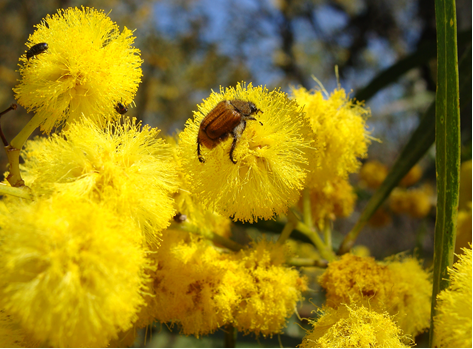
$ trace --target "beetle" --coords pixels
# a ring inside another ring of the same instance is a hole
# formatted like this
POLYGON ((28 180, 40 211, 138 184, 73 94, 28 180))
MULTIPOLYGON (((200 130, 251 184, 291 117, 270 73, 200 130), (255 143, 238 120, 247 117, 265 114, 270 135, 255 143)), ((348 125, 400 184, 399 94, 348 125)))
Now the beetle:
POLYGON ((34 45, 26 52, 26 56, 28 60, 33 57, 44 52, 48 49, 48 44, 46 43, 39 43, 34 45))
POLYGON ((116 106, 115 105, 115 110, 120 114, 122 115, 126 113, 128 110, 126 106, 119 102, 118 102, 116 106))
POLYGON ((230 134, 234 138, 229 155, 231 161, 235 164, 237 163, 233 158, 233 154, 236 144, 246 127, 247 120, 256 120, 252 115, 262 111, 252 102, 235 99, 236 100, 224 100, 220 102, 205 116, 200 125, 197 140, 197 154, 200 162, 204 163, 205 161, 201 154, 201 144, 210 149, 215 148, 219 143, 227 139, 230 134))

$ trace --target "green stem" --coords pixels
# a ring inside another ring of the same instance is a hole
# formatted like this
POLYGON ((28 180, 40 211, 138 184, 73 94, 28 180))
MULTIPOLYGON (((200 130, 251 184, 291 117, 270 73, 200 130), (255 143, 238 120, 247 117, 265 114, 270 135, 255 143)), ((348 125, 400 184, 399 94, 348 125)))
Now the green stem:
POLYGON ((283 244, 289 237, 292 232, 295 228, 297 223, 288 217, 288 220, 283 229, 283 230, 280 235, 277 242, 279 244, 283 244))
POLYGON ((304 222, 307 226, 311 227, 313 226, 312 217, 311 203, 310 196, 310 192, 308 188, 305 188, 302 193, 303 197, 303 216, 304 222))
POLYGON ((287 261, 287 265, 298 267, 316 267, 325 268, 329 265, 328 264, 326 260, 307 258, 292 258, 287 261))
POLYGON ((10 143, 11 144, 5 147, 6 153, 9 160, 9 169, 10 175, 6 178, 12 187, 20 187, 24 186, 24 182, 21 177, 19 166, 20 151, 30 135, 38 128, 41 123, 43 119, 36 114, 10 143))
POLYGON ((244 246, 238 243, 223 236, 216 234, 212 232, 209 237, 211 241, 217 244, 219 244, 233 251, 237 252, 243 249, 245 247, 244 246))
MULTIPOLYGON (((325 245, 318 233, 301 221, 297 221, 296 229, 308 237, 318 250, 321 256, 329 262, 335 260, 335 255, 331 248, 325 245)), ((290 219, 297 220, 297 218, 290 209, 288 212, 288 218, 290 219)))
POLYGON ((0 195, 9 195, 27 199, 31 199, 30 190, 28 187, 12 187, 4 184, 0 184, 0 195))
POLYGON ((36 114, 25 126, 20 132, 10 143, 11 147, 17 149, 21 149, 26 142, 29 137, 40 125, 43 120, 43 118, 38 116, 38 114, 36 114))
POLYGON ((325 219, 324 226, 324 235, 325 245, 329 247, 333 246, 332 245, 332 235, 331 222, 329 219, 325 219))
POLYGON ((456 17, 455 0, 436 0, 435 5, 437 32, 437 78, 435 136, 436 134, 436 166, 437 188, 437 208, 434 239, 434 261, 433 286, 431 312, 431 324, 429 340, 430 347, 437 346, 435 322, 437 295, 449 286, 448 267, 452 267, 456 233, 456 224, 458 207, 459 191, 460 151, 461 142, 460 137, 459 88, 457 46, 456 17))

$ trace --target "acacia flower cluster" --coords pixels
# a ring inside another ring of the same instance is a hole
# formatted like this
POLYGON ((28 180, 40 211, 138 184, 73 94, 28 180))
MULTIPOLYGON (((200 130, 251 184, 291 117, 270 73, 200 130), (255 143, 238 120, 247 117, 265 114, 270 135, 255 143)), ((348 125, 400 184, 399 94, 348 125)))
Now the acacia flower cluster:
POLYGON ((102 11, 83 7, 63 10, 44 19, 29 38, 27 43, 28 49, 39 43, 47 43, 48 47, 46 52, 29 59, 24 54, 20 59, 21 82, 14 89, 16 100, 29 111, 35 111, 35 118, 45 132, 49 133, 53 128, 80 118, 85 115, 101 124, 107 120, 115 119, 119 114, 114 110, 118 101, 127 104, 132 102, 142 77, 140 51, 132 45, 134 41, 133 32, 125 27, 121 33, 116 24, 102 11))
POLYGON ((370 309, 381 313, 388 312, 405 334, 413 337, 428 329, 430 322, 430 307, 432 283, 429 274, 420 266, 420 262, 414 258, 403 256, 394 256, 381 263, 376 262, 372 257, 359 257, 347 253, 338 261, 332 262, 324 273, 319 279, 321 286, 326 289, 326 307, 337 308, 342 304, 355 304, 362 305, 370 309))
POLYGON ((169 230, 165 233, 162 246, 152 258, 159 267, 150 274, 153 293, 147 299, 148 304, 141 312, 136 326, 145 327, 154 321, 167 322, 181 325, 182 333, 199 336, 212 333, 220 327, 231 324, 241 332, 269 336, 280 333, 285 326, 288 318, 294 311, 295 304, 303 299, 301 294, 307 287, 306 282, 296 270, 285 267, 285 246, 272 244, 262 240, 250 248, 243 250, 236 254, 225 254, 218 251, 206 241, 181 231, 169 230))
POLYGON ((319 251, 307 250, 308 255, 330 259, 330 265, 318 282, 327 290, 326 308, 301 346, 405 346, 408 340, 401 332, 414 336, 428 328, 430 280, 416 259, 397 257, 383 263, 349 254, 336 261, 331 244, 329 221, 352 214, 356 198, 347 176, 357 171, 371 141, 365 123, 370 111, 348 97, 340 87, 331 93, 294 88, 292 98, 280 90, 243 83, 221 89, 202 101, 177 137, 161 139, 159 130, 142 124, 135 119, 119 115, 116 103, 131 104, 141 78, 141 59, 130 29, 121 30, 103 12, 88 8, 71 8, 46 17, 27 42, 28 49, 47 42, 44 52, 34 55, 30 52, 20 58, 21 81, 14 90, 19 103, 35 114, 27 130, 40 126, 47 133, 61 126, 67 126, 52 135, 27 142, 22 154, 21 175, 32 194, 27 199, 5 198, 0 203, 0 344, 16 341, 22 345, 64 347, 104 347, 118 343, 121 336, 131 345, 135 330, 159 322, 179 326, 183 334, 200 337, 227 326, 246 334, 270 336, 282 333, 308 288, 308 279, 289 265, 287 237, 296 226, 313 240, 319 251), (277 218, 287 223, 276 244, 260 238, 245 247, 231 240, 232 221, 251 222, 277 218), (321 243, 316 229, 324 230, 326 241, 321 243), (348 341, 336 340, 340 333, 349 333, 348 341), (303 223, 296 215, 303 211, 303 223), (222 119, 206 119, 211 114, 222 119), (319 331, 331 327, 326 335, 319 331))

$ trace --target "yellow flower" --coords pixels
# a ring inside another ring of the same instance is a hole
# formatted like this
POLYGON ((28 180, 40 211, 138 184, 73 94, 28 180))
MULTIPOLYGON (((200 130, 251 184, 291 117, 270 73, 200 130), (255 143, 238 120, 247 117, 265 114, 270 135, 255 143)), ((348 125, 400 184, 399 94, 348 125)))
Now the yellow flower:
POLYGON ((449 347, 472 348, 472 252, 470 244, 470 248, 463 248, 463 254, 459 255, 459 261, 449 270, 450 280, 450 285, 447 289, 442 291, 437 297, 437 314, 434 318, 434 325, 436 336, 436 341, 435 346, 440 347, 449 347))
MULTIPOLYGON (((211 239, 211 232, 225 237, 230 237, 231 233, 231 220, 227 217, 222 216, 214 211, 208 209, 196 196, 194 192, 194 188, 190 181, 188 174, 184 171, 179 171, 178 175, 179 183, 179 190, 174 194, 174 198, 176 211, 185 216, 185 220, 179 224, 184 230, 204 236, 211 239)), ((182 162, 178 152, 178 145, 176 139, 171 136, 166 138, 171 147, 173 156, 177 168, 182 168, 182 162)))
POLYGON ((369 143, 369 134, 366 129, 365 120, 370 114, 369 109, 363 108, 362 104, 349 99, 344 89, 338 88, 325 100, 324 95, 321 91, 308 91, 301 87, 292 91, 294 98, 303 108, 310 123, 311 129, 316 138, 315 147, 317 151, 309 159, 311 170, 307 179, 307 185, 311 186, 331 180, 335 177, 347 178, 348 174, 357 171, 360 165, 358 158, 366 157, 367 147, 369 143))
POLYGON ((157 138, 160 130, 146 126, 142 127, 135 119, 124 118, 122 123, 107 123, 104 130, 87 118, 82 118, 79 122, 71 124, 69 128, 48 138, 38 138, 27 143, 23 153, 25 163, 22 168, 25 181, 32 190, 39 194, 59 192, 67 192, 77 197, 86 197, 110 207, 124 217, 129 217, 137 222, 150 242, 157 242, 161 231, 170 224, 170 220, 174 214, 173 201, 171 193, 177 190, 177 168, 173 162, 169 146, 164 140, 157 138))
POLYGON ((150 274, 152 280, 150 286, 152 296, 147 299, 148 304, 141 312, 137 323, 138 327, 146 326, 155 320, 180 324, 182 333, 187 335, 192 334, 198 337, 210 333, 227 324, 233 324, 240 332, 260 334, 265 336, 280 333, 289 318, 294 312, 297 302, 301 300, 301 292, 306 289, 306 282, 296 270, 284 267, 285 255, 283 246, 273 245, 263 241, 251 248, 235 254, 222 253, 204 240, 180 231, 166 230, 161 248, 152 256, 159 268, 150 274))
POLYGON ((310 321, 314 328, 304 337, 302 343, 297 347, 304 348, 409 348, 402 342, 413 342, 410 338, 402 335, 402 331, 396 324, 392 317, 388 314, 384 312, 380 313, 361 306, 343 304, 337 309, 325 308, 317 321, 310 321))
POLYGON ((361 169, 359 173, 361 183, 369 188, 373 189, 377 189, 381 184, 387 176, 388 170, 387 166, 378 161, 374 160, 373 161, 369 161, 364 164, 361 169))
POLYGON ((232 312, 240 297, 232 284, 225 282, 230 269, 226 254, 222 254, 205 240, 182 231, 168 229, 164 232, 162 244, 157 252, 150 255, 154 265, 158 265, 157 270, 150 272, 151 281, 149 286, 151 295, 146 298, 147 306, 141 310, 137 323, 137 327, 144 327, 155 321, 175 323, 180 324, 182 333, 186 335, 192 334, 198 337, 207 334, 212 333, 220 327, 232 321, 232 312))
POLYGON ((390 210, 398 214, 407 214, 412 217, 417 218, 422 218, 428 215, 432 206, 431 198, 433 194, 432 188, 426 184, 421 187, 407 190, 402 188, 395 188, 392 192, 389 199, 390 210))
POLYGON ((356 195, 354 192, 353 188, 347 180, 336 176, 335 178, 324 183, 318 184, 309 189, 311 203, 312 215, 314 223, 318 225, 319 229, 323 229, 326 223, 325 220, 335 220, 336 217, 348 217, 353 211, 356 200, 356 195))
POLYGON ((145 252, 140 246, 140 241, 135 232, 138 228, 129 221, 118 216, 101 205, 87 200, 81 200, 62 195, 27 204, 18 200, 8 200, 9 211, 0 211, 1 230, 0 235, 0 301, 7 311, 16 316, 24 329, 33 334, 35 339, 46 346, 66 347, 98 347, 107 346, 110 339, 117 336, 118 331, 128 329, 136 318, 137 309, 144 303, 141 294, 145 280, 144 269, 148 267, 145 252))
POLYGON ((257 335, 270 336, 281 333, 289 318, 295 312, 296 304, 302 300, 301 293, 307 289, 307 279, 300 276, 298 270, 286 268, 283 264, 287 258, 284 245, 279 245, 262 240, 250 248, 239 252, 234 259, 238 267, 234 270, 235 276, 232 284, 241 298, 239 303, 234 311, 234 326, 243 333, 253 333, 257 335))
POLYGON ((420 178, 421 178, 423 173, 421 168, 420 165, 416 164, 411 169, 403 178, 399 184, 400 186, 407 187, 411 186, 418 182, 420 178))
POLYGON ((2 309, 0 309, 0 348, 21 348, 40 347, 40 343, 31 338, 30 334, 19 326, 14 320, 11 315, 7 313, 2 309))
POLYGON ((326 271, 319 279, 320 285, 326 289, 327 306, 337 308, 343 303, 351 304, 352 303, 364 305, 380 312, 388 311, 406 334, 414 336, 420 333, 429 327, 430 317, 430 303, 432 286, 429 274, 423 270, 418 261, 414 258, 397 256, 387 259, 385 263, 381 264, 369 257, 364 258, 346 254, 338 261, 330 263, 326 271))
POLYGON ((20 57, 20 67, 21 81, 14 89, 16 100, 29 111, 34 111, 41 122, 43 130, 49 133, 53 127, 56 127, 85 115, 99 122, 118 117, 115 107, 118 102, 127 104, 131 103, 135 95, 142 77, 140 51, 132 46, 134 39, 132 31, 126 28, 120 33, 118 26, 101 11, 85 7, 79 8, 60 9, 57 14, 49 15, 38 25, 26 44, 29 48, 39 43, 47 43, 48 47, 47 51, 27 60, 26 55, 20 57))
POLYGON ((307 158, 304 152, 311 144, 304 135, 307 131, 301 108, 293 101, 289 100, 286 95, 278 90, 270 91, 261 86, 256 87, 239 84, 234 88, 221 89, 220 93, 213 92, 199 107, 199 111, 194 112, 194 118, 187 121, 185 130, 179 134, 180 155, 184 170, 190 174, 195 192, 204 205, 226 217, 232 216, 236 220, 253 222, 259 219, 268 219, 287 210, 288 206, 296 202, 303 186, 306 175, 307 158), (199 162, 197 154, 197 139, 200 125, 205 116, 221 101, 235 99, 253 102, 261 112, 253 114, 257 121, 248 120, 246 127, 236 145, 233 156, 236 164, 231 161, 229 155, 233 140, 231 136, 213 149, 208 149, 202 145, 201 150, 206 163, 199 162))

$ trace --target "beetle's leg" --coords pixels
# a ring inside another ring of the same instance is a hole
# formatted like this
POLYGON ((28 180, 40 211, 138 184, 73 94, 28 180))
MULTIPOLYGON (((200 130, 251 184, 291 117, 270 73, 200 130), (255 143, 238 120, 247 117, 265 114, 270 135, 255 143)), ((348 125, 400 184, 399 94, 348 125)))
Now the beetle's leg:
POLYGON ((230 159, 234 164, 238 163, 233 159, 233 153, 236 146, 237 140, 238 139, 236 135, 232 131, 233 140, 231 149, 229 154, 230 158, 230 159))
POLYGON ((235 149, 237 141, 239 140, 242 134, 246 127, 246 120, 242 120, 242 121, 239 126, 236 127, 231 133, 233 137, 232 148, 231 146, 230 155, 230 159, 234 164, 238 163, 233 159, 233 153, 235 149))
POLYGON ((256 118, 252 117, 248 117, 247 120, 251 120, 258 121, 263 127, 263 123, 262 122, 257 120, 256 118))
POLYGON ((198 139, 197 144, 197 150, 198 158, 201 163, 204 163, 205 161, 202 156, 201 153, 200 147, 200 143, 198 139))

